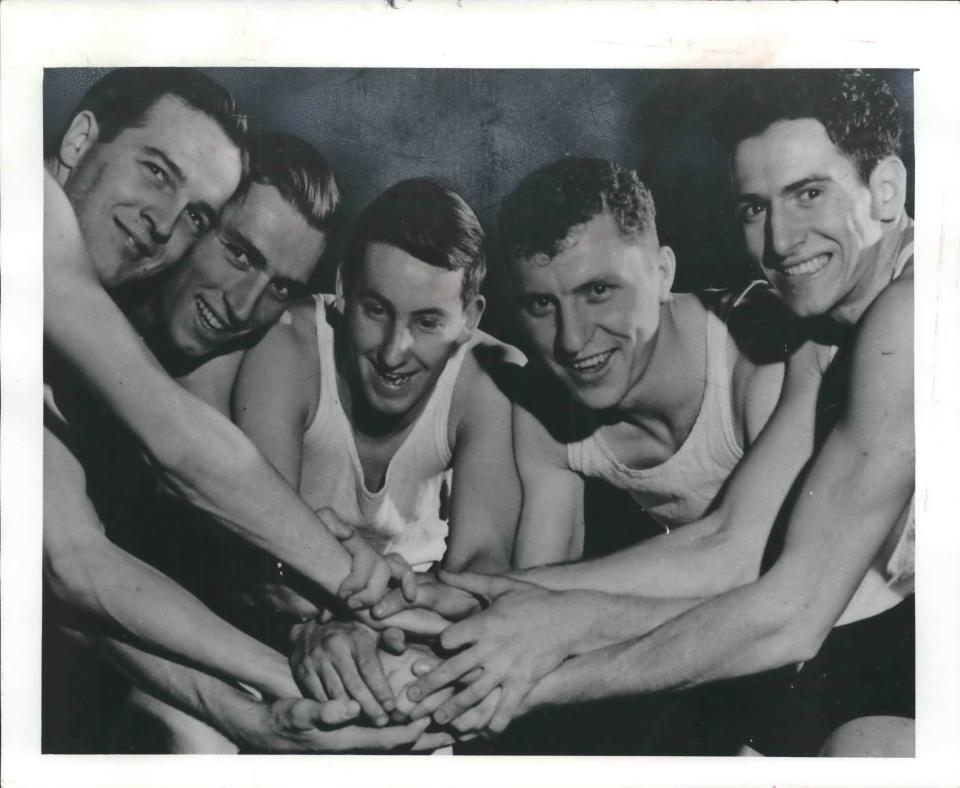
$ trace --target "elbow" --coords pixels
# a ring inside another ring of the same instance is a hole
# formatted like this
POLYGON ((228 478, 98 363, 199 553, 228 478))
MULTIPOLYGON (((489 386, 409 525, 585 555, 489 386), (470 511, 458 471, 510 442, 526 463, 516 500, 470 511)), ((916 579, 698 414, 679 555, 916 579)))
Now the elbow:
POLYGON ((772 643, 771 655, 773 659, 769 669, 809 661, 818 654, 824 641, 832 628, 830 624, 824 624, 809 604, 799 601, 790 603, 770 606, 771 614, 767 621, 772 643))

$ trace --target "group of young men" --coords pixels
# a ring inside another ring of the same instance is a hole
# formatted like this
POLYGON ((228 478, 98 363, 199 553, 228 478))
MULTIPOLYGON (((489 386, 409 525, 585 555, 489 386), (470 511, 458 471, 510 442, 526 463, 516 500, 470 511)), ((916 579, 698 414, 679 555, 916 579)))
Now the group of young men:
POLYGON ((767 280, 740 292, 672 293, 676 256, 657 236, 653 197, 633 170, 599 158, 560 158, 522 179, 500 205, 495 252, 471 206, 447 186, 425 177, 401 181, 373 200, 351 227, 338 262, 336 293, 312 296, 310 283, 333 230, 340 193, 325 159, 305 141, 281 132, 250 132, 228 93, 200 72, 186 69, 117 69, 93 85, 48 153, 45 211, 45 383, 44 552, 48 618, 120 667, 133 684, 117 733, 118 749, 177 752, 430 751, 481 736, 500 752, 524 725, 550 730, 560 752, 605 751, 589 734, 617 725, 622 753, 721 752, 799 755, 907 755, 913 751, 913 331, 912 238, 896 101, 882 80, 859 71, 771 72, 744 79, 713 112, 714 135, 730 152, 733 189, 746 249, 767 280), (627 492, 664 533, 610 554, 583 560, 585 536, 584 483, 590 478, 627 492), (527 356, 479 330, 487 254, 504 268, 508 302, 527 356))

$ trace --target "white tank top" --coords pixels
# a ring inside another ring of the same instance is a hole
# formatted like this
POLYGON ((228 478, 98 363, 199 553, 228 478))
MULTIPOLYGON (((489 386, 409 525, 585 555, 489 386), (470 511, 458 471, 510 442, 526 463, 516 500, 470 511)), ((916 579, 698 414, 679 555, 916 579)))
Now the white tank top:
POLYGON ((727 356, 729 334, 725 323, 708 309, 706 321, 706 384, 699 414, 689 434, 675 454, 659 465, 640 469, 627 467, 616 458, 597 430, 584 440, 567 444, 567 461, 570 469, 589 477, 601 478, 613 486, 624 490, 667 531, 701 518, 715 500, 723 485, 743 456, 743 449, 734 430, 731 377, 727 356))
MULTIPOLYGON (((915 494, 911 495, 897 521, 838 621, 837 626, 875 616, 893 607, 915 591, 915 494)), ((906 219, 891 281, 896 280, 913 261, 913 221, 906 219)))
POLYGON ((463 345, 449 361, 438 379, 426 405, 388 465, 381 489, 375 492, 367 490, 352 427, 340 401, 334 355, 334 331, 328 322, 323 297, 316 296, 316 324, 320 363, 320 396, 315 417, 304 434, 300 486, 301 497, 315 510, 331 507, 347 522, 365 524, 359 531, 382 553, 397 552, 420 572, 443 557, 449 525, 440 513, 444 484, 449 491, 452 452, 448 439, 448 418, 453 391, 465 356, 472 343, 463 345))

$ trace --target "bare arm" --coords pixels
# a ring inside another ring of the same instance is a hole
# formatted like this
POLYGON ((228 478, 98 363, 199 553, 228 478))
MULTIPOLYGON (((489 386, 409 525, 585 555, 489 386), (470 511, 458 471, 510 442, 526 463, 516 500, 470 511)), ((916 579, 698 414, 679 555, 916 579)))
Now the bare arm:
POLYGON ((887 288, 864 317, 855 343, 848 409, 815 458, 790 518, 784 550, 774 567, 758 581, 718 597, 677 618, 643 638, 575 658, 544 679, 528 697, 528 706, 682 687, 762 671, 812 657, 844 609, 914 490, 912 281, 901 280, 887 288))
POLYGON ((241 680, 274 695, 287 695, 296 688, 283 657, 225 622, 168 577, 108 541, 85 491, 85 478, 81 465, 57 436, 45 429, 44 458, 44 573, 55 596, 73 609, 95 616, 111 631, 119 630, 138 642, 180 656, 223 677, 241 680))
POLYGON ((458 381, 452 406, 461 412, 455 433, 452 498, 449 536, 443 564, 450 571, 469 570, 488 573, 504 572, 509 569, 521 499, 520 486, 513 459, 511 408, 509 400, 472 358, 467 358, 458 381))
MULTIPOLYGON (((583 480, 578 474, 570 470, 567 464, 565 446, 554 439, 537 417, 517 403, 513 405, 513 417, 516 461, 523 489, 523 505, 514 554, 514 566, 520 569, 559 562, 579 559, 582 552, 583 534, 583 480)), ((523 578, 540 583, 538 578, 524 574, 523 578)))
POLYGON ((286 562, 328 591, 335 591, 351 569, 351 557, 246 438, 228 420, 177 385, 158 364, 98 282, 87 255, 73 212, 60 187, 48 177, 45 192, 44 280, 44 336, 71 365, 76 373, 142 441, 174 489, 190 502, 213 515, 231 531, 286 562))
MULTIPOLYGON (((810 342, 790 360, 777 407, 757 439, 734 472, 719 508, 702 520, 604 557, 579 563, 539 568, 520 573, 523 579, 559 590, 580 588, 658 598, 714 596, 756 578, 769 531, 782 504, 813 448, 816 400, 822 375, 819 349, 810 342)), ((756 428, 769 408, 770 389, 780 387, 777 371, 761 368, 750 385, 757 391, 749 397, 759 406, 756 413, 747 408, 747 424, 756 428)))
POLYGON ((267 701, 256 700, 249 694, 209 674, 146 652, 110 638, 97 638, 96 644, 101 652, 141 688, 181 710, 211 725, 244 750, 263 752, 342 752, 359 750, 382 751, 413 744, 422 733, 423 723, 379 729, 346 724, 359 715, 359 707, 352 701, 316 701, 293 696, 267 701))

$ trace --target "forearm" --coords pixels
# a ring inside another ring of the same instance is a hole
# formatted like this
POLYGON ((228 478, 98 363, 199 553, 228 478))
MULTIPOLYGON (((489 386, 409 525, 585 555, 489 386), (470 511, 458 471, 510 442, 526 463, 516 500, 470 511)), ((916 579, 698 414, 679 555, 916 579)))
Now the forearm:
POLYGON ((105 537, 99 542, 87 541, 68 555, 54 558, 45 550, 46 575, 51 589, 61 602, 101 623, 105 631, 188 661, 227 679, 243 681, 271 695, 290 696, 296 688, 283 657, 219 618, 191 594, 161 573, 111 544, 105 537))
POLYGON ((96 280, 74 217, 55 185, 47 189, 44 247, 44 337, 48 344, 68 365, 78 381, 84 384, 137 436, 167 478, 168 482, 193 504, 215 516, 234 533, 283 560, 330 592, 336 589, 349 572, 350 559, 336 540, 235 426, 221 414, 179 386, 165 372, 96 280))
POLYGON ((580 702, 686 688, 709 682, 763 671, 808 658, 811 646, 789 622, 789 613, 766 602, 753 584, 706 602, 667 622, 647 635, 573 657, 536 685, 524 703, 524 712, 540 706, 580 702))
POLYGON ((742 543, 733 533, 719 529, 716 519, 711 518, 644 541, 638 544, 604 557, 580 562, 539 567, 511 573, 516 577, 556 590, 580 589, 654 598, 710 597, 754 579, 757 575, 760 551, 742 543))
POLYGON ((137 686, 159 699, 209 724, 235 743, 242 745, 250 738, 244 732, 253 728, 261 712, 261 703, 245 692, 207 673, 144 651, 112 638, 98 637, 95 644, 99 651, 137 686))

